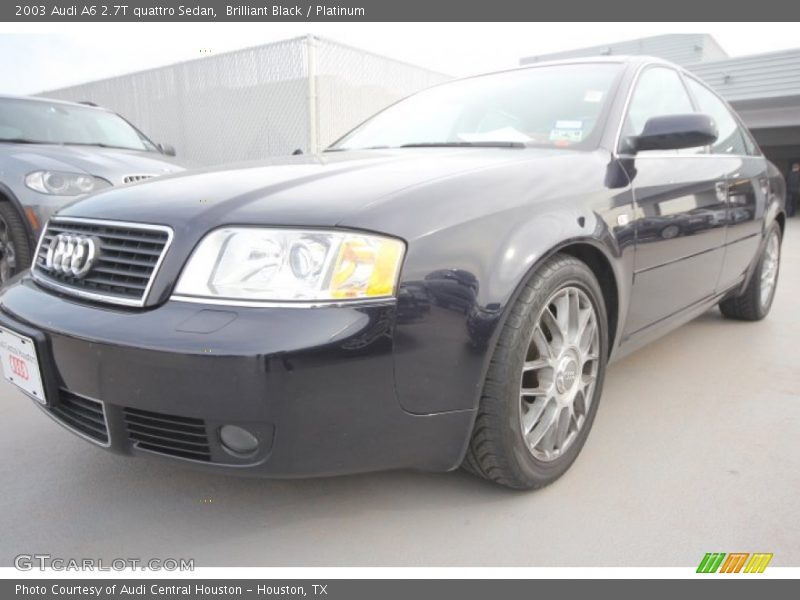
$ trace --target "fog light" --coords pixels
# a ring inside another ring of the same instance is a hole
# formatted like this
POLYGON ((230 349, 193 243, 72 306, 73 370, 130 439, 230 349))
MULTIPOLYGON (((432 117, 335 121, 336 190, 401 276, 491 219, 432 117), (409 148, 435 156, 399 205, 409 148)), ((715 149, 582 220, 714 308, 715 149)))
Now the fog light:
POLYGON ((219 437, 224 447, 232 453, 242 455, 249 455, 256 451, 258 447, 258 441, 256 437, 246 430, 240 427, 232 425, 223 425, 219 431, 219 437))

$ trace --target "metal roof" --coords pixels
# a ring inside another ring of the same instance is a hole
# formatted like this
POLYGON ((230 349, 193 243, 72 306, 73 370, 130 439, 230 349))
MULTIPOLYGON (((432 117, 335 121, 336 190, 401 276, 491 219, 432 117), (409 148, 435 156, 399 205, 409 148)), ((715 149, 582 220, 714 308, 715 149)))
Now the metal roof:
POLYGON ((699 63, 684 67, 704 80, 729 102, 736 103, 794 96, 800 96, 800 49, 789 50, 699 63))
POLYGON ((524 66, 559 59, 572 59, 596 55, 613 56, 620 59, 622 54, 646 54, 664 59, 677 64, 702 79, 734 106, 749 127, 754 128, 787 127, 800 126, 800 48, 733 58, 728 57, 712 36, 705 34, 667 34, 545 55, 522 58, 519 63, 524 66))
POLYGON ((666 34, 657 36, 636 39, 548 54, 535 56, 523 57, 520 61, 521 66, 533 63, 598 55, 610 56, 623 55, 647 55, 656 56, 681 65, 685 65, 715 59, 725 58, 728 56, 712 36, 708 34, 666 34))

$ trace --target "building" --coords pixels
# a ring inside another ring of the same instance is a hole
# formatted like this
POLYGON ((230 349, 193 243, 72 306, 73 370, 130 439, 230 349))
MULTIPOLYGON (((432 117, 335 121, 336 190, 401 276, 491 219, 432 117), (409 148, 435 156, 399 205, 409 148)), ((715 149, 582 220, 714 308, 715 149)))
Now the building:
POLYGON ((157 141, 174 145, 180 158, 195 166, 213 165, 322 149, 381 108, 416 91, 447 80, 448 76, 315 36, 305 36, 69 87, 43 92, 41 96, 74 101, 90 101, 118 112, 157 141))
POLYGON ((727 58, 727 55, 713 37, 707 34, 668 34, 619 42, 536 56, 525 57, 520 60, 520 64, 524 65, 547 61, 570 59, 591 56, 628 55, 640 55, 655 56, 682 65, 727 58))
POLYGON ((659 57, 680 64, 703 79, 734 107, 754 135, 764 152, 785 174, 793 161, 800 161, 800 49, 731 58, 709 34, 669 34, 539 56, 524 57, 519 62, 524 65, 542 61, 586 56, 632 54, 644 54, 659 57))

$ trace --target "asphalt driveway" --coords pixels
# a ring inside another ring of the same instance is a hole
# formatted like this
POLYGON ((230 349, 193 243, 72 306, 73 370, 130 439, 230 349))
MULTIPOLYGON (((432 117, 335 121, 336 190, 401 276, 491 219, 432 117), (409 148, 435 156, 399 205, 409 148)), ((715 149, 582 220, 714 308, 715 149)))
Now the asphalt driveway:
POLYGON ((716 309, 611 367, 596 423, 583 452, 571 470, 557 483, 536 493, 510 492, 458 472, 442 475, 399 472, 317 480, 269 481, 207 475, 153 459, 129 459, 106 453, 62 430, 5 381, 0 384, 0 565, 11 565, 16 554, 42 552, 66 558, 167 557, 194 558, 197 566, 460 566, 471 565, 582 566, 695 566, 706 552, 774 552, 773 566, 800 566, 800 221, 790 223, 776 300, 769 319, 755 324, 725 321, 716 309))

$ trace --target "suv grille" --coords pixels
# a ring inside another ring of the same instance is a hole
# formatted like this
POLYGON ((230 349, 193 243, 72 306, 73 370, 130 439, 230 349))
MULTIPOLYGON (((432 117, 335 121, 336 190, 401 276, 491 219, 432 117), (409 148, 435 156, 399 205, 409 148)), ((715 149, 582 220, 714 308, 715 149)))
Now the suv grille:
POLYGON ((123 178, 123 183, 126 184, 136 183, 137 182, 152 178, 155 175, 147 174, 141 174, 137 175, 128 175, 123 178))
POLYGON ((125 422, 129 437, 138 448, 162 454, 201 461, 210 461, 210 449, 204 421, 200 419, 170 415, 130 408, 124 408, 124 414, 125 422))
POLYGON ((58 404, 51 407, 51 412, 64 424, 86 437, 103 445, 107 445, 109 441, 108 431, 103 404, 97 401, 76 395, 61 389, 58 404))
POLYGON ((77 219, 53 218, 48 224, 39 244, 34 264, 33 272, 36 279, 46 285, 74 295, 119 304, 138 306, 143 305, 152 280, 171 240, 171 229, 159 226, 77 219), (61 234, 90 238, 96 242, 96 256, 87 273, 78 277, 51 269, 47 263, 48 251, 55 237, 61 234))

